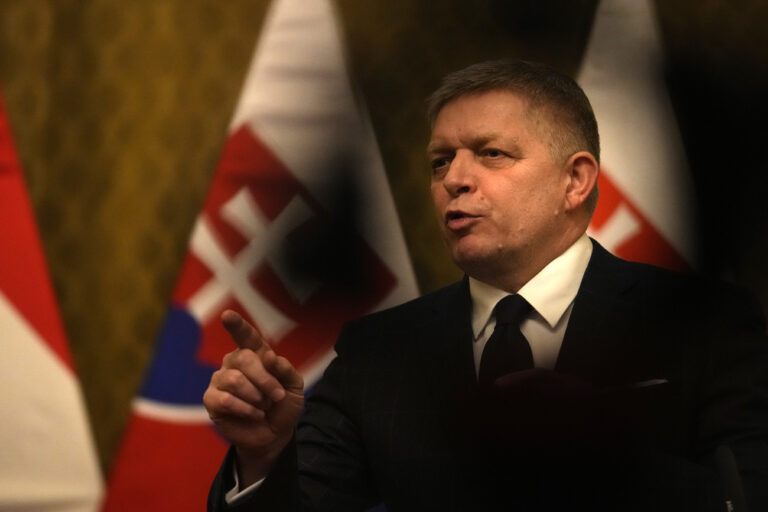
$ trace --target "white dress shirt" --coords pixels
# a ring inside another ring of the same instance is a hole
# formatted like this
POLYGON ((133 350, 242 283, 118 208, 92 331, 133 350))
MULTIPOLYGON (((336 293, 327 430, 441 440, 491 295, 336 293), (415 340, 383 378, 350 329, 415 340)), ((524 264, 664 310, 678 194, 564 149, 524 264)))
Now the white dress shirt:
MULTIPOLYGON (((517 292, 531 304, 532 310, 522 322, 520 328, 530 345, 535 368, 554 369, 576 296, 592 252, 592 244, 587 235, 584 234, 564 252, 548 264, 517 292)), ((473 307, 472 316, 472 326, 474 338, 473 349, 476 374, 478 374, 482 352, 495 327, 496 322, 492 312, 498 301, 510 294, 470 277, 469 284, 473 307)))

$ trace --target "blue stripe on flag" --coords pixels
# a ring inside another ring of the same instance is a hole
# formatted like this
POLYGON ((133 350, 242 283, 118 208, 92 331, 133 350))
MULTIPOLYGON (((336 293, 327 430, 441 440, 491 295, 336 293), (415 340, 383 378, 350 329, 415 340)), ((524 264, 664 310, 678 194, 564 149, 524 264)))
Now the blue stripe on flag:
POLYGON ((195 356, 198 350, 201 334, 200 326, 186 310, 172 304, 167 314, 153 361, 141 393, 142 397, 157 401, 181 405, 193 405, 202 404, 202 396, 216 367, 200 363, 195 356))

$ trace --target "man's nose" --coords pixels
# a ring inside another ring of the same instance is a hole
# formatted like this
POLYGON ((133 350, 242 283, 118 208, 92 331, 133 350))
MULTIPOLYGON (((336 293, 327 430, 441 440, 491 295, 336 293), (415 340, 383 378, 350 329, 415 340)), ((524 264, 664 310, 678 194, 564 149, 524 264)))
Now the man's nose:
POLYGON ((472 155, 467 152, 460 152, 455 154, 449 165, 449 169, 443 179, 443 185, 450 195, 456 196, 473 191, 475 187, 475 181, 473 160, 472 155))

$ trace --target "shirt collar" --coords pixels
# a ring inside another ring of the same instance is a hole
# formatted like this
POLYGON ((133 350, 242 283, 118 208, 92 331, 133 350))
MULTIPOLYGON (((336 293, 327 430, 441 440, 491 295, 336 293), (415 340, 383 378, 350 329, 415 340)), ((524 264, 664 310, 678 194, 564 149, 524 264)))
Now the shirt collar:
MULTIPOLYGON (((549 263, 517 292, 529 302, 535 311, 546 321, 550 328, 554 328, 576 296, 583 276, 592 253, 592 243, 587 235, 583 234, 578 240, 559 256, 549 263)), ((472 324, 474 336, 478 337, 488 323, 496 303, 510 293, 469 277, 469 287, 473 305, 472 324)))

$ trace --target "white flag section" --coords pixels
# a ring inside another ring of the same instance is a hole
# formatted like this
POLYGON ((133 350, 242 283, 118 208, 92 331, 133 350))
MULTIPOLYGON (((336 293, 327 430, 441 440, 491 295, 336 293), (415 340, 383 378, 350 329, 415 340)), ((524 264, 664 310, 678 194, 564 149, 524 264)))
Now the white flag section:
POLYGON ((591 35, 578 78, 594 109, 601 135, 601 200, 589 233, 612 251, 626 258, 646 261, 670 267, 684 268, 695 264, 695 238, 693 188, 684 155, 681 139, 662 74, 662 47, 659 28, 651 0, 602 0, 597 9, 591 35))
POLYGON ((77 379, 70 369, 65 366, 0 291, 0 325, 3 341, 3 353, 0 359, 0 387, 3 391, 3 418, 0 422, 0 510, 82 512, 96 510, 101 493, 101 479, 77 379))

